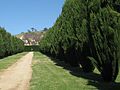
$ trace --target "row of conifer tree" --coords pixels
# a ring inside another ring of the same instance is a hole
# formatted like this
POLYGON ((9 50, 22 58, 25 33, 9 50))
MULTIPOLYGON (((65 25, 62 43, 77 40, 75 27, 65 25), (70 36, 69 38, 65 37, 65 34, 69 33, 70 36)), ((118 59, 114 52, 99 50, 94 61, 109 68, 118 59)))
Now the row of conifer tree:
POLYGON ((101 74, 102 78, 106 81, 115 81, 118 74, 118 70, 119 50, 119 45, 120 25, 120 0, 65 0, 65 3, 63 7, 61 15, 57 18, 56 22, 52 28, 46 33, 44 37, 40 43, 40 51, 46 54, 50 55, 66 62, 73 66, 77 66, 81 65, 84 72, 93 72, 94 69, 97 68, 101 74))
POLYGON ((21 52, 24 50, 24 45, 23 41, 14 36, 13 37, 10 33, 6 32, 6 30, 4 28, 0 27, 0 58, 1 58, 14 54, 21 52))

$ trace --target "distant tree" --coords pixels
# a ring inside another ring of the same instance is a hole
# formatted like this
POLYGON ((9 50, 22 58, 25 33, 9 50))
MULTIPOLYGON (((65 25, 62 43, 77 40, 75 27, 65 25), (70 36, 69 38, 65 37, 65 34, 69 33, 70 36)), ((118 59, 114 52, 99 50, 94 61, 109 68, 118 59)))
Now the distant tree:
POLYGON ((28 33, 31 33, 31 30, 28 29, 28 33))
POLYGON ((31 28, 32 33, 33 32, 37 32, 37 29, 33 28, 31 28))
POLYGON ((49 28, 44 28, 43 31, 47 31, 48 29, 49 28))

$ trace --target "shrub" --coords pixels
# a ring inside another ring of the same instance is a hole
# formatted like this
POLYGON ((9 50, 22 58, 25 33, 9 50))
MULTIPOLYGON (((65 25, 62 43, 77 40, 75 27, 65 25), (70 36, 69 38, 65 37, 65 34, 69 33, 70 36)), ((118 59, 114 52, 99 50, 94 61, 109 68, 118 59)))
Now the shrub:
POLYGON ((2 58, 6 56, 11 55, 16 53, 21 52, 24 50, 24 45, 23 41, 14 36, 13 37, 10 33, 6 32, 6 30, 4 28, 0 27, 0 58, 2 58))

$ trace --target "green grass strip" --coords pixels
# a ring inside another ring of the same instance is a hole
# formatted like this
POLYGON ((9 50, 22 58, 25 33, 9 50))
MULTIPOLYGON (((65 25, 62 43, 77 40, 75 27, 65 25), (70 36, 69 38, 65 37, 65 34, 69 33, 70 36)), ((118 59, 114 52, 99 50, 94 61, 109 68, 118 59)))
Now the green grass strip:
POLYGON ((34 54, 33 63, 33 67, 32 65, 33 71, 33 73, 31 83, 31 90, 92 90, 97 88, 90 85, 86 85, 88 84, 88 80, 80 77, 78 75, 78 77, 74 75, 70 74, 70 71, 63 68, 64 67, 58 66, 57 66, 55 62, 51 61, 52 60, 48 57, 38 52, 35 52, 34 54))
MULTIPOLYGON (((71 66, 67 65, 62 61, 53 61, 48 57, 38 52, 36 52, 34 53, 32 69, 33 69, 32 79, 30 83, 30 90, 120 90, 120 84, 118 83, 108 83, 101 81, 97 81, 98 78, 98 80, 101 78, 97 77, 101 75, 99 75, 97 70, 93 71, 95 72, 94 74, 90 73, 84 73, 80 70, 77 68, 69 67, 71 66), (60 65, 63 65, 62 68, 60 65), (57 65, 58 63, 59 65, 57 65), (64 65, 64 69, 63 67, 64 65)), ((117 80, 119 83, 120 79, 119 76, 118 76, 117 80)))

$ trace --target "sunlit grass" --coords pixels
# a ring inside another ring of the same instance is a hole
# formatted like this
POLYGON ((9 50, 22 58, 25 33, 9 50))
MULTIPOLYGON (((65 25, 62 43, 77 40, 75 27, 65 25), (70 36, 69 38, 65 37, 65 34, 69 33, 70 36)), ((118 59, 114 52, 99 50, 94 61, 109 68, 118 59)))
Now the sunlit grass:
POLYGON ((70 74, 70 71, 63 68, 63 67, 55 65, 55 63, 54 62, 50 60, 50 58, 40 53, 36 52, 34 53, 33 64, 33 74, 31 82, 31 90, 83 90, 84 89, 88 90, 92 90, 96 88, 97 87, 90 86, 92 85, 86 85, 88 84, 88 80, 83 78, 74 76, 75 75, 70 74))
MULTIPOLYGON (((96 70, 98 69, 95 69, 94 73, 84 73, 78 68, 73 68, 68 65, 67 65, 62 61, 58 61, 53 60, 46 56, 38 52, 35 52, 34 54, 33 63, 33 67, 32 65, 33 71, 33 75, 32 77, 30 89, 33 90, 120 90, 120 84, 118 83, 107 83, 102 81, 99 72, 96 70)), ((117 79, 117 82, 120 82, 120 74, 117 79)))

